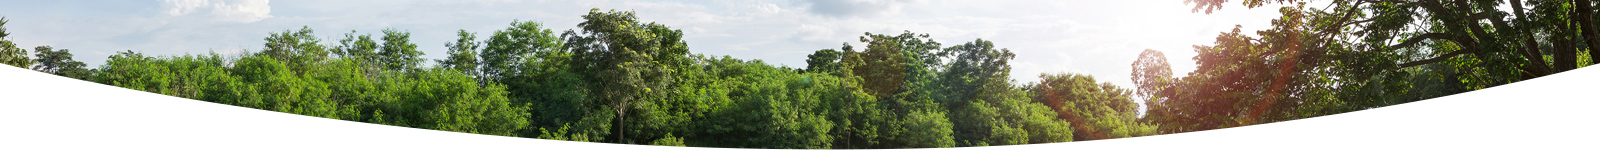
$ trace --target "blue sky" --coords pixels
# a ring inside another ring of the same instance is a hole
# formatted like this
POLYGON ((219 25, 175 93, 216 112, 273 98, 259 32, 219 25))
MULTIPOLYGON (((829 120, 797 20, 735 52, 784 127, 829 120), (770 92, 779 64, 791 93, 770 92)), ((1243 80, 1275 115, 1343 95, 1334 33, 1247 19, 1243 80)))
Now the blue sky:
POLYGON ((929 34, 947 47, 980 38, 992 41, 1000 48, 1008 48, 1019 55, 1013 62, 1013 78, 1022 83, 1037 81, 1038 74, 1064 72, 1090 74, 1102 81, 1129 88, 1130 64, 1143 49, 1153 49, 1165 52, 1179 77, 1193 69, 1193 45, 1209 45, 1219 33, 1241 24, 1247 32, 1267 28, 1271 19, 1278 17, 1276 5, 1251 10, 1234 3, 1213 14, 1194 13, 1180 0, 1089 0, 989 1, 873 0, 721 0, 685 1, 607 0, 568 1, 456 0, 314 1, 212 0, 100 1, 61 0, 51 1, 8 1, 0 7, 0 14, 11 21, 6 27, 14 34, 9 38, 25 48, 43 45, 72 50, 77 60, 96 67, 117 51, 131 50, 156 55, 201 54, 213 51, 225 54, 259 50, 268 33, 309 26, 329 45, 353 29, 361 34, 375 34, 386 28, 408 30, 428 59, 444 58, 445 43, 455 39, 454 31, 462 29, 485 36, 515 20, 538 21, 557 31, 572 29, 591 8, 635 11, 642 20, 660 23, 683 30, 692 52, 713 55, 727 55, 743 59, 759 59, 772 64, 804 68, 804 56, 818 49, 839 48, 841 43, 862 46, 857 40, 864 32, 897 34, 905 30, 929 34))

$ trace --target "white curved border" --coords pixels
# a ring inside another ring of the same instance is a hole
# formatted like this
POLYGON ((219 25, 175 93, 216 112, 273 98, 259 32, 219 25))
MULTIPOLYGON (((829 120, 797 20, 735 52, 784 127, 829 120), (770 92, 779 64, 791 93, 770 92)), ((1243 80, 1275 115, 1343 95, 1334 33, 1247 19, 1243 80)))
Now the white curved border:
MULTIPOLYGON (((0 149, 642 149, 711 149, 574 142, 482 135, 388 126, 280 113, 173 97, 80 81, 7 66, 0 66, 0 149)), ((1597 149, 1600 108, 1600 68, 1591 67, 1498 87, 1394 106, 1307 119, 1236 128, 1135 138, 1063 143, 961 148, 957 149, 1256 149, 1597 149)))

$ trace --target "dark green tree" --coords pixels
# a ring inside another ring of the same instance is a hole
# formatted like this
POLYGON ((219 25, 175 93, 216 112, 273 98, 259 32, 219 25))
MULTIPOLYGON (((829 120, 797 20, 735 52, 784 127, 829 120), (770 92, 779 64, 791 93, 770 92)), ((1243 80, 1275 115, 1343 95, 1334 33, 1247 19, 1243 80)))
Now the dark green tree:
POLYGON ((85 64, 81 62, 73 60, 73 54, 70 53, 68 49, 55 50, 52 46, 39 46, 34 49, 37 52, 35 62, 37 65, 32 68, 34 70, 47 73, 81 80, 86 80, 93 75, 92 70, 85 69, 85 64))
POLYGON ((839 60, 841 59, 842 55, 839 50, 829 49, 823 49, 815 52, 807 56, 807 68, 804 70, 809 73, 828 73, 837 72, 837 70, 841 68, 839 60))

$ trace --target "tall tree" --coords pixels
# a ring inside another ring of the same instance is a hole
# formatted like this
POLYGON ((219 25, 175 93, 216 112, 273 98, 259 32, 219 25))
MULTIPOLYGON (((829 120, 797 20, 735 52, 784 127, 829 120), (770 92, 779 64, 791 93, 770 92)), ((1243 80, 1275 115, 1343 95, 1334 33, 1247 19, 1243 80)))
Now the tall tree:
POLYGON ((671 63, 680 62, 687 52, 687 45, 681 41, 681 31, 670 29, 663 25, 652 23, 639 23, 633 12, 622 12, 614 11, 602 12, 598 9, 591 9, 590 13, 582 17, 586 20, 578 25, 582 32, 568 30, 562 34, 566 42, 566 48, 573 53, 572 67, 582 74, 590 86, 590 93, 616 115, 617 143, 635 143, 627 138, 629 110, 633 110, 636 102, 657 100, 670 83, 671 72, 667 69, 671 63))
POLYGON ((480 62, 478 58, 478 49, 480 46, 478 42, 475 42, 476 37, 474 33, 471 33, 464 30, 459 30, 457 33, 458 39, 452 43, 446 43, 446 45, 449 49, 447 52, 449 56, 443 60, 436 60, 440 68, 454 69, 460 71, 469 76, 475 77, 479 76, 478 70, 480 62))
POLYGON ((408 70, 416 68, 422 63, 424 59, 419 57, 425 53, 416 50, 416 44, 410 42, 410 33, 391 28, 383 30, 384 36, 382 37, 383 43, 379 50, 377 55, 380 62, 386 69, 393 70, 408 70))
POLYGON ((1168 85, 1173 78, 1171 69, 1166 57, 1163 52, 1150 49, 1145 49, 1138 57, 1132 65, 1133 70, 1130 76, 1136 88, 1136 94, 1147 99, 1155 97, 1160 90, 1168 85))

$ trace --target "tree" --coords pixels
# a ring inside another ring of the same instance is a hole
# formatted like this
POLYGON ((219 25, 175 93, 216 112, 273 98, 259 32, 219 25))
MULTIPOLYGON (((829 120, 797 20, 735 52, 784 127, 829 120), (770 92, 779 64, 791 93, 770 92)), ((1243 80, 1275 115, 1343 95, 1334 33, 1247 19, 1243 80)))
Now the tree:
POLYGON ((1056 112, 1042 104, 1033 101, 1024 91, 1011 84, 1009 75, 1011 68, 1007 62, 1016 56, 1008 49, 996 49, 991 41, 979 39, 959 45, 951 46, 938 52, 938 56, 948 57, 950 64, 943 64, 944 71, 938 73, 937 89, 941 91, 938 97, 950 112, 950 119, 956 129, 954 134, 956 141, 967 146, 994 145, 1012 145, 1019 144, 1065 142, 1072 140, 1070 128, 1065 120, 1055 118, 1056 112))
POLYGON ((377 50, 380 46, 376 41, 372 39, 370 34, 356 36, 354 31, 345 34, 345 38, 340 40, 340 46, 335 47, 334 53, 342 57, 361 61, 361 63, 375 64, 377 61, 377 50))
MULTIPOLYGON (((473 56, 464 56, 468 51, 453 52, 450 63, 440 63, 451 66, 467 68, 473 64, 477 64, 477 77, 484 84, 500 84, 505 86, 507 96, 515 103, 530 105, 529 113, 530 127, 521 132, 526 135, 551 135, 544 138, 581 139, 601 142, 611 131, 611 123, 605 122, 613 119, 616 114, 601 114, 604 110, 593 104, 587 88, 589 84, 582 79, 584 75, 576 73, 570 66, 571 53, 562 50, 562 40, 540 23, 532 21, 513 21, 507 28, 496 31, 481 42, 481 50, 477 55, 477 62, 468 61, 473 56), (545 129, 557 129, 557 131, 549 131, 545 129)), ((453 50, 470 50, 468 42, 472 36, 468 35, 451 45, 453 50)))
MULTIPOLYGON (((1199 68, 1179 83, 1170 84, 1170 93, 1158 94, 1165 99, 1152 106, 1152 120, 1165 120, 1169 132, 1191 131, 1256 124, 1374 108, 1415 101, 1422 98, 1496 86, 1556 73, 1592 64, 1579 59, 1587 47, 1593 61, 1597 40, 1593 21, 1594 3, 1587 0, 1565 1, 1404 1, 1382 0, 1333 0, 1327 8, 1307 9, 1302 0, 1247 0, 1242 4, 1252 8, 1274 3, 1289 4, 1279 10, 1286 16, 1273 22, 1273 29, 1256 32, 1261 38, 1245 37, 1237 31, 1220 35, 1216 46, 1197 46, 1199 68)), ((1221 7, 1227 0, 1194 0, 1196 11, 1204 8, 1208 12, 1221 7)))
POLYGON ((458 39, 453 43, 446 43, 446 47, 450 49, 447 52, 449 56, 443 60, 436 60, 440 68, 454 69, 460 71, 469 76, 477 77, 480 76, 478 72, 479 64, 478 53, 479 43, 475 42, 476 37, 474 33, 470 33, 464 30, 459 30, 457 33, 458 39))
POLYGON ((50 46, 39 46, 34 49, 37 52, 35 61, 37 65, 33 67, 33 70, 66 77, 82 80, 86 80, 93 75, 92 71, 84 68, 86 65, 81 62, 73 60, 73 55, 66 49, 55 50, 50 46))
POLYGON ((956 102, 987 99, 994 100, 996 95, 1011 87, 1009 75, 1011 68, 1007 62, 1016 56, 1008 49, 995 49, 991 41, 978 39, 971 42, 947 48, 940 52, 941 54, 953 56, 952 61, 944 72, 939 75, 942 89, 946 95, 943 101, 948 102, 956 102))
POLYGON ((410 33, 393 29, 383 29, 384 36, 382 37, 383 43, 378 52, 378 59, 384 68, 391 70, 408 70, 416 68, 422 63, 423 59, 419 57, 425 53, 416 50, 416 44, 410 42, 410 33))
POLYGON ((669 146, 673 146, 684 147, 683 139, 678 137, 676 137, 672 136, 669 132, 669 134, 667 134, 665 138, 662 138, 650 143, 650 145, 669 146))
POLYGON ((566 65, 562 54, 567 53, 562 51, 562 39, 554 34, 551 30, 544 28, 541 23, 530 21, 514 21, 506 29, 498 30, 483 42, 482 50, 478 57, 481 61, 480 73, 484 76, 484 80, 492 82, 507 83, 501 81, 506 77, 521 74, 521 68, 540 69, 531 71, 562 69, 551 65, 566 65), (521 67, 517 65, 525 64, 525 60, 538 66, 521 67), (535 59, 525 59, 529 55, 534 55, 535 59))
MULTIPOLYGON (((1384 96, 1369 98, 1378 95, 1392 95, 1407 90, 1403 78, 1413 73, 1408 68, 1434 64, 1453 66, 1464 75, 1455 76, 1470 89, 1480 89, 1552 74, 1588 65, 1593 62, 1579 63, 1578 58, 1586 47, 1591 60, 1600 56, 1600 51, 1594 51, 1600 44, 1600 34, 1596 34, 1594 2, 1589 0, 1549 1, 1447 1, 1336 0, 1322 10, 1304 9, 1300 6, 1286 7, 1285 16, 1295 17, 1304 24, 1286 24, 1302 28, 1304 39, 1319 39, 1314 43, 1307 43, 1305 53, 1312 55, 1304 60, 1333 60, 1347 63, 1337 66, 1334 74, 1342 80, 1359 81, 1363 82, 1341 82, 1339 86, 1346 110, 1358 110, 1406 102, 1402 96, 1384 96)), ((1204 0, 1207 10, 1219 8, 1226 0, 1204 0)), ((1275 1, 1252 0, 1244 2, 1247 7, 1258 7, 1275 1)), ((1279 0, 1275 3, 1293 4, 1302 0, 1279 0)))
POLYGON ((8 20, 0 17, 0 64, 4 64, 22 68, 27 68, 33 65, 33 60, 27 57, 28 52, 25 50, 17 47, 14 42, 13 42, 5 38, 11 34, 5 30, 4 26, 8 20))
POLYGON ((1136 88, 1136 94, 1147 99, 1155 98, 1158 92, 1169 84, 1173 78, 1170 66, 1166 60, 1166 56, 1160 51, 1147 49, 1143 51, 1132 65, 1133 71, 1130 76, 1136 88))
POLYGON ((311 63, 322 61, 326 59, 329 52, 325 47, 319 44, 320 40, 316 38, 312 29, 308 27, 303 27, 298 30, 286 30, 282 32, 271 33, 269 37, 264 38, 265 42, 265 48, 257 55, 263 55, 281 62, 285 62, 290 69, 294 71, 299 72, 311 63))
MULTIPOLYGON (((1181 79, 1169 79, 1170 83, 1164 85, 1159 83, 1142 83, 1140 87, 1161 87, 1149 101, 1150 107, 1146 119, 1162 125, 1161 129, 1166 133, 1197 131, 1257 124, 1317 116, 1329 114, 1330 102, 1337 100, 1330 98, 1331 91, 1330 66, 1322 65, 1332 63, 1325 59, 1314 59, 1317 55, 1306 51, 1318 51, 1326 49, 1306 49, 1305 43, 1320 43, 1313 40, 1300 37, 1297 28, 1279 25, 1270 30, 1258 32, 1263 37, 1259 39, 1242 35, 1238 29, 1219 35, 1215 46, 1195 46, 1197 69, 1181 79)), ((1142 68, 1144 72, 1161 72, 1156 68, 1142 68)), ((1275 25, 1293 20, 1275 20, 1275 25)))
POLYGON ((830 134, 837 124, 828 119, 823 108, 826 95, 829 91, 826 86, 835 84, 818 84, 828 79, 815 75, 799 75, 757 62, 744 62, 732 61, 729 67, 725 70, 739 73, 725 81, 731 82, 725 95, 721 93, 712 96, 725 97, 732 102, 726 106, 712 109, 707 115, 708 119, 701 122, 697 137, 713 144, 729 147, 756 148, 830 148, 834 146, 834 136, 830 134))
POLYGON ((1048 106, 1057 112, 1058 118, 1071 122, 1071 126, 1074 140, 1093 140, 1153 135, 1156 128, 1137 121, 1137 106, 1128 95, 1132 94, 1127 90, 1108 83, 1098 83, 1090 76, 1074 74, 1041 74, 1041 82, 1030 87, 1034 101, 1040 102, 1048 106))
POLYGON ((529 115, 526 104, 517 104, 505 97, 506 93, 503 86, 496 84, 480 87, 475 79, 455 71, 435 68, 420 71, 417 78, 403 83, 402 87, 400 104, 419 105, 408 108, 419 108, 423 110, 408 110, 403 107, 394 111, 385 112, 410 113, 416 113, 418 117, 414 123, 418 123, 417 127, 450 131, 508 136, 518 136, 517 131, 527 128, 529 115))
POLYGON ((687 52, 686 44, 681 41, 681 31, 670 29, 663 25, 639 23, 632 12, 620 12, 616 11, 602 12, 597 9, 591 9, 590 13, 583 16, 586 20, 578 25, 582 32, 566 31, 562 35, 566 41, 566 48, 574 55, 571 66, 584 76, 586 82, 590 83, 590 94, 612 110, 617 115, 617 143, 633 143, 626 138, 628 129, 626 117, 637 101, 651 101, 669 87, 671 72, 667 69, 672 63, 680 62, 687 52))
POLYGON ((814 52, 814 53, 807 56, 807 67, 805 70, 806 72, 827 73, 837 72, 838 69, 841 68, 839 61, 842 55, 841 55, 840 51, 832 49, 823 49, 814 52))
POLYGON ((942 112, 930 112, 917 110, 909 114, 904 119, 905 124, 903 130, 910 131, 900 137, 905 142, 907 147, 927 148, 932 147, 950 147, 955 146, 955 142, 952 136, 952 125, 942 112))
POLYGON ((120 87, 166 95, 214 102, 220 93, 216 91, 218 85, 226 84, 231 77, 223 66, 224 60, 218 55, 214 53, 207 55, 192 55, 157 57, 152 57, 131 51, 124 51, 110 57, 104 65, 98 67, 99 73, 92 77, 89 81, 120 87))

